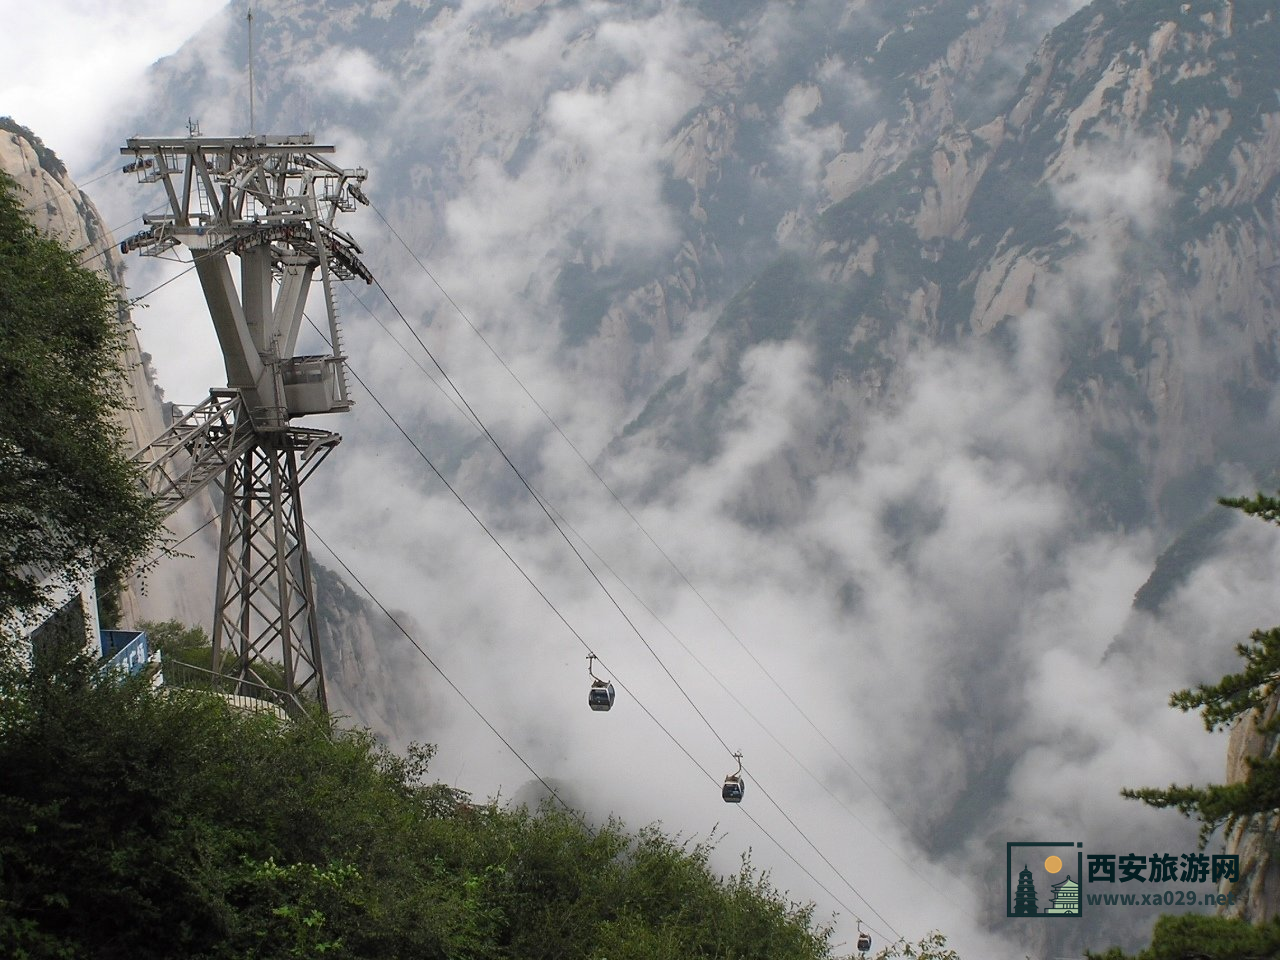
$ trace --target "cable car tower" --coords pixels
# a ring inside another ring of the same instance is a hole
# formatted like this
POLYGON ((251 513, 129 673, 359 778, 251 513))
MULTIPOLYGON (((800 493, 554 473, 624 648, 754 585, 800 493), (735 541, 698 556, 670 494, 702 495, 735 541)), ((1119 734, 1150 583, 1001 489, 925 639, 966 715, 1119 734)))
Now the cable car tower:
POLYGON ((369 202, 361 190, 367 171, 339 168, 326 158, 335 148, 316 145, 311 135, 203 137, 194 124, 185 138, 130 138, 120 152, 134 159, 123 167, 142 183, 161 183, 171 206, 168 214, 144 217, 145 229, 120 243, 121 251, 157 257, 181 245, 190 251, 223 355, 228 381, 137 454, 149 490, 171 512, 215 480, 222 492, 213 643, 214 661, 242 680, 271 685, 262 666, 272 660, 283 665, 285 694, 312 696, 327 708, 313 587, 302 512, 301 485, 340 441, 338 433, 294 424, 299 417, 342 412, 351 406, 333 288, 335 278, 373 280, 353 239, 334 225, 337 214, 369 202), (327 353, 295 355, 309 290, 318 273, 327 317, 327 353), (229 262, 239 259, 239 289, 229 262))

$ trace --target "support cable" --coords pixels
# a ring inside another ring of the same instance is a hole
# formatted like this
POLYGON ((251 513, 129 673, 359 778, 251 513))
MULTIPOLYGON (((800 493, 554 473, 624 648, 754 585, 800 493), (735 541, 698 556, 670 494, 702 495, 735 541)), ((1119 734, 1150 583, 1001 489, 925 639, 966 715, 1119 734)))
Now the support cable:
MULTIPOLYGON (((756 655, 683 570, 654 537, 534 395, 404 238, 374 203, 371 208, 464 322, 479 339, 556 432, 674 572, 770 682, 834 754, 857 778, 920 847, 925 848, 927 844, 895 808, 827 735, 807 712, 756 655)), ((426 349, 410 324, 404 320, 415 338, 426 349)))
MULTIPOLYGON (((435 475, 584 648, 591 648, 555 604, 447 479, 355 370, 348 367, 351 374, 397 430, 413 447, 435 475)), ((572 810, 479 710, 380 600, 308 521, 304 521, 307 528, 415 648, 520 761, 566 809, 572 810)), ((714 786, 721 782, 700 764, 683 744, 601 658, 597 658, 616 683, 643 712, 714 786)), ((818 878, 748 810, 739 806, 741 813, 835 903, 861 922, 857 913, 818 878)), ((824 856, 823 858, 851 891, 901 940, 900 935, 824 856)), ((887 940, 884 934, 877 930, 877 934, 887 940)), ((794 828, 794 820, 787 818, 794 828)))
MULTIPOLYGON (((61 191, 64 196, 72 196, 73 191, 83 194, 83 188, 89 185, 119 172, 118 168, 114 166, 104 172, 82 182, 72 181, 72 188, 68 189, 55 179, 52 184, 61 191)), ((24 207, 21 212, 24 214, 32 212, 38 208, 51 202, 51 198, 45 197, 34 202, 24 207)))
MULTIPOLYGON (((454 395, 450 394, 435 377, 405 345, 395 335, 376 313, 356 294, 346 289, 347 294, 372 318, 388 337, 423 374, 432 385, 454 408, 467 423, 478 432, 482 431, 480 425, 473 420, 454 395)), ((308 321, 317 333, 323 334, 308 315, 308 321)))
POLYGON ((547 505, 470 404, 435 356, 414 330, 403 313, 380 282, 375 279, 375 284, 393 309, 410 330, 441 376, 476 422, 490 442, 549 520, 554 528, 630 628, 703 723, 728 754, 732 755, 734 751, 710 722, 701 709, 666 665, 648 640, 605 585, 599 576, 558 522, 547 505))
MULTIPOLYGON (((909 832, 909 827, 865 777, 839 750, 761 662, 692 582, 675 561, 647 530, 633 512, 596 469, 541 403, 533 395, 514 371, 385 216, 376 205, 371 203, 371 208, 429 278, 465 323, 475 334, 574 453, 674 571, 777 689, 845 764, 909 832)), ((391 304, 429 356, 430 352, 400 311, 391 304)))
MULTIPOLYGON (((947 893, 939 888, 908 859, 866 822, 790 749, 716 674, 645 601, 587 539, 543 493, 535 489, 536 493, 564 526, 577 537, 584 547, 614 578, 631 597, 658 624, 725 694, 741 708, 748 718, 822 790, 857 823, 921 881, 954 906, 959 906, 947 893)), ((478 431, 482 429, 453 394, 449 393, 393 333, 361 298, 348 290, 349 295, 368 313, 387 335, 414 364, 466 422, 478 431)))
POLYGON ((128 300, 127 304, 131 306, 135 305, 164 287, 195 269, 196 264, 192 263, 183 270, 154 287, 143 294, 128 300))
POLYGON ((139 566, 137 571, 138 575, 144 575, 159 565, 164 559, 181 555, 176 552, 185 543, 208 527, 215 521, 219 519, 219 514, 215 513, 200 525, 174 543, 164 544, 156 548, 154 555, 139 566))
POLYGON ((578 815, 549 783, 447 674, 427 651, 407 630, 396 616, 391 612, 314 527, 310 522, 304 520, 304 524, 311 535, 315 537, 333 558, 428 663, 503 745, 565 810, 573 814, 578 815))
MULTIPOLYGON (((900 853, 882 837, 842 800, 780 740, 766 724, 755 715, 745 703, 741 702, 707 664, 692 650, 683 641, 666 623, 637 593, 621 576, 591 545, 582 534, 567 520, 559 509, 550 504, 543 494, 531 488, 533 495, 545 503, 546 507, 553 511, 558 519, 580 540, 585 548, 591 553, 631 596, 701 668, 720 688, 725 694, 738 703, 750 719, 824 791, 861 826, 923 882, 954 905, 944 891, 940 890, 926 877, 921 873, 900 853)), ((353 299, 362 306, 387 334, 423 372, 440 393, 452 403, 456 410, 471 424, 481 429, 453 395, 444 390, 444 388, 412 355, 360 298, 352 294, 353 299)), ((374 397, 367 384, 357 376, 355 377, 361 385, 370 395, 389 418, 399 427, 399 425, 376 397, 374 397)), ((619 686, 633 698, 648 713, 641 701, 619 681, 619 686)), ((795 828, 794 821, 779 807, 780 811, 795 828)), ((776 802, 768 792, 761 790, 776 807, 776 802)), ((308 317, 308 321, 317 332, 321 332, 308 317)), ((713 783, 718 781, 711 777, 713 783)), ((515 564, 514 559, 508 556, 515 564)), ((604 661, 600 661, 604 667, 604 661)), ((752 823, 756 822, 752 817, 752 823)))
MULTIPOLYGON (((492 530, 467 502, 359 375, 355 369, 348 365, 347 369, 402 436, 408 441, 433 473, 480 527, 576 639, 588 652, 592 650, 591 646, 572 625, 549 596, 524 569, 492 530)), ((641 708, 690 761, 715 783, 715 777, 705 770, 666 726, 662 724, 619 679, 618 685, 635 700, 641 708)), ((608 668, 606 662, 601 658, 597 657, 603 667, 608 668)))
MULTIPOLYGON (((374 282, 389 304, 409 329, 440 374, 481 428, 494 447, 544 513, 555 529, 630 628, 713 736, 729 755, 735 753, 705 714, 667 666, 649 641, 640 630, 558 522, 550 510, 458 388, 433 353, 416 333, 401 310, 377 278, 374 282)), ((893 931, 892 926, 869 902, 783 809, 770 794, 762 789, 772 805, 783 815, 796 831, 865 906, 893 931)), ((557 610, 557 614, 590 653, 590 648, 579 634, 574 630, 557 610)), ((659 722, 659 725, 686 755, 693 759, 685 748, 659 722)), ((417 448, 411 437, 397 423, 397 428, 417 448)), ((375 396, 374 401, 389 416, 389 412, 375 396)), ((352 371, 367 393, 369 387, 352 371)), ((432 465, 433 471, 444 481, 443 475, 432 465)), ((642 708, 656 723, 656 718, 646 708, 642 708)), ((542 594, 526 573, 526 578, 542 594)))
MULTIPOLYGON (((531 763, 522 756, 511 743, 494 725, 475 704, 462 690, 459 686, 452 681, 442 667, 440 667, 426 650, 404 626, 390 610, 369 587, 351 567, 338 553, 328 541, 326 541, 309 521, 304 521, 308 532, 316 538, 334 560, 347 574, 365 593, 378 609, 385 614, 390 622, 399 630, 406 640, 408 640, 419 653, 435 670, 444 680, 449 686, 463 701, 484 723, 502 743, 512 754, 532 774, 547 790, 567 812, 573 815, 585 825, 585 822, 580 811, 574 809, 563 800, 554 789, 534 768, 531 763)), ((772 844, 779 850, 793 863, 810 879, 825 893, 831 898, 834 903, 849 911, 849 915, 860 923, 867 925, 868 929, 884 940, 889 940, 882 932, 861 920, 854 910, 831 891, 826 884, 819 880, 805 865, 795 858, 795 855, 778 841, 778 838, 773 836, 762 824, 751 815, 750 810, 743 808, 739 805, 739 812, 750 820, 751 824, 773 843, 772 844)), ((718 782, 715 777, 710 776, 710 773, 701 768, 695 760, 695 765, 697 765, 701 772, 705 773, 714 784, 718 782)), ((657 724, 657 719, 654 718, 652 713, 645 709, 645 713, 657 724)), ((637 704, 640 704, 640 700, 635 698, 635 696, 623 686, 623 690, 627 690, 628 694, 630 694, 637 704)), ((513 558, 512 563, 523 573, 522 569, 513 558)), ((617 685, 622 686, 621 681, 617 685)), ((663 732, 666 732, 666 728, 663 728, 663 732)), ((478 517, 476 522, 480 522, 478 517)), ((644 709, 642 704, 640 709, 644 709)), ((662 727, 660 723, 657 726, 662 727)), ((686 750, 686 756, 689 755, 686 750)), ((505 549, 502 553, 506 553, 505 549)))
POLYGON ((678 636, 660 615, 649 606, 625 580, 557 508, 552 507, 561 521, 582 543, 591 554, 650 616, 730 699, 737 703, 749 719, 821 789, 857 823, 920 880, 955 907, 960 907, 944 891, 940 889, 909 860, 867 823, 796 755, 742 699, 738 698, 710 667, 678 636))

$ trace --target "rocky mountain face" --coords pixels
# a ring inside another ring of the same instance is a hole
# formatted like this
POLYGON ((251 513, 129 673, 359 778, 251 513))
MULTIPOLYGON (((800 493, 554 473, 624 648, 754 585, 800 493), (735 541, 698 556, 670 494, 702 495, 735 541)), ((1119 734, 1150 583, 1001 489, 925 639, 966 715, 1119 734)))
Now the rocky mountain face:
MULTIPOLYGON (((331 712, 347 723, 371 730, 398 749, 404 749, 404 731, 415 729, 428 718, 406 716, 408 706, 396 697, 401 688, 396 677, 412 670, 412 654, 405 649, 398 629, 342 576, 318 563, 312 565, 317 600, 319 635, 331 712)), ((399 612, 396 618, 420 635, 421 629, 404 612, 399 612)))
POLYGON ((1277 39, 1275 17, 1266 5, 1208 3, 1173 5, 1091 4, 1051 33, 1033 59, 1014 99, 978 127, 954 123, 895 170, 822 212, 807 251, 772 265, 725 313, 688 368, 627 429, 629 436, 651 432, 697 456, 696 439, 718 433, 689 419, 717 417, 709 396, 726 397, 741 352, 765 339, 807 341, 819 351, 829 401, 814 434, 837 460, 855 451, 866 410, 893 396, 895 373, 919 344, 987 340, 1010 352, 1028 327, 1048 319, 1064 341, 1047 373, 1088 425, 1095 447, 1078 473, 1099 522, 1136 525, 1159 517, 1177 530, 1204 501, 1218 463, 1238 460, 1258 477, 1274 467, 1274 454, 1256 444, 1276 372, 1277 219, 1276 76, 1266 45, 1277 39))
MULTIPOLYGON (((1151 627, 1152 619, 1168 612, 1179 586, 1206 570, 1234 547, 1227 540, 1238 518, 1221 508, 1187 527, 1158 560, 1153 572, 1136 597, 1133 617, 1109 649, 1108 657, 1149 658, 1159 650, 1160 636, 1151 627)), ((1280 862, 1275 855, 1280 843, 1280 813, 1242 817, 1221 839, 1224 852, 1239 856, 1240 880, 1221 882, 1221 892, 1235 894, 1235 901, 1218 912, 1260 923, 1280 916, 1280 862)), ((1280 748, 1280 733, 1265 728, 1274 723, 1280 704, 1279 695, 1273 697, 1261 708, 1248 713, 1232 727, 1226 741, 1225 773, 1211 781, 1231 785, 1245 782, 1251 774, 1250 760, 1274 757, 1280 748)), ((1253 623, 1259 629, 1269 629, 1273 624, 1269 621, 1253 623)), ((1207 682, 1217 681, 1217 677, 1204 677, 1207 682)))
MULTIPOLYGON (((1028 342, 1048 328, 1055 334, 1040 369, 1089 442, 1070 466, 1069 483, 1091 525, 1206 535, 1197 518, 1227 481, 1224 464, 1258 484, 1274 482, 1275 447, 1265 439, 1274 420, 1280 281, 1280 158, 1277 62, 1268 52, 1280 39, 1275 10, 1268 4, 1214 3, 1092 3, 1048 34, 1013 98, 983 124, 953 123, 896 168, 821 213, 809 246, 776 262, 737 298, 699 347, 689 368, 670 381, 626 431, 624 442, 681 450, 686 458, 710 460, 730 418, 744 355, 761 341, 804 342, 812 348, 823 396, 818 412, 760 473, 766 493, 749 504, 762 524, 793 523, 824 474, 856 465, 871 412, 899 401, 912 357, 926 345, 986 342, 1012 366, 1024 361, 1028 342)), ((1260 920, 1278 912, 1273 818, 1256 818, 1233 833, 1226 845, 1243 859, 1238 914, 1260 920)), ((1243 779, 1245 758, 1277 749, 1245 722, 1231 738, 1228 781, 1243 779)))
MULTIPOLYGON (((1244 817, 1226 837, 1225 851, 1240 857, 1240 882, 1233 884, 1224 884, 1222 889, 1237 893, 1236 905, 1225 907, 1221 912, 1229 916, 1239 916, 1254 922, 1268 921, 1280 914, 1280 864, 1275 856, 1280 842, 1280 815, 1244 817)), ((1248 759, 1273 756, 1280 745, 1280 737, 1259 730, 1254 716, 1250 715, 1233 728, 1229 744, 1224 784, 1242 783, 1249 775, 1248 759)), ((1280 700, 1274 698, 1257 719, 1264 723, 1272 720, 1280 706, 1280 700)))
MULTIPOLYGON (((546 204, 513 211, 527 236, 514 238, 501 226, 466 250, 523 285, 523 325, 543 330, 530 348, 558 354, 562 376, 615 386, 613 400, 625 410, 653 391, 679 356, 678 340, 701 334, 698 312, 716 308, 775 255, 779 244, 804 233, 820 209, 876 180, 959 119, 985 115, 996 92, 1011 88, 1040 35, 1046 12, 1021 0, 930 0, 907 9, 878 0, 770 3, 715 0, 637 7, 630 27, 613 29, 623 6, 514 0, 488 5, 416 0, 362 4, 281 0, 257 10, 259 115, 357 136, 392 217, 414 249, 428 257, 462 241, 449 231, 463 213, 458 200, 477 192, 498 203, 507 191, 544 190, 546 204), (654 114, 650 129, 627 133, 608 112, 654 114), (604 145, 610 122, 621 135, 604 145)), ((155 78, 171 103, 190 103, 204 86, 217 88, 224 63, 192 51, 161 62, 155 78)), ((245 56, 234 6, 216 26, 229 59, 245 56)), ((203 116, 206 130, 240 109, 224 101, 203 116)))
MULTIPOLYGON (((1041 369, 1089 442, 1071 466, 1070 484, 1091 524, 1203 535, 1200 513, 1227 481, 1224 464, 1258 484, 1273 482, 1277 455, 1267 436, 1274 417, 1280 283, 1280 156, 1277 63, 1267 51, 1280 41, 1276 12, 1267 3, 1091 4, 1048 34, 1010 103, 981 125, 953 123, 899 166, 821 213, 808 248, 777 261, 736 299, 698 349, 692 365, 670 381, 626 431, 623 443, 680 450, 688 459, 711 459, 730 419, 745 353, 762 341, 803 342, 811 346, 824 396, 817 415, 759 473, 764 494, 744 504, 763 524, 794 523, 824 474, 858 463, 863 425, 875 410, 896 403, 912 357, 925 345, 987 341, 1013 365, 1046 324, 1056 335, 1041 369)), ((1226 845, 1242 859, 1241 899, 1232 912, 1256 920, 1277 914, 1274 818, 1255 818, 1234 831, 1226 845)), ((1277 746, 1244 722, 1230 739, 1228 782, 1244 778, 1246 756, 1272 754, 1277 746)))
MULTIPOLYGON (((125 266, 111 232, 92 200, 77 187, 58 158, 35 134, 15 123, 0 120, 0 169, 14 179, 21 195, 27 197, 26 212, 33 225, 82 256, 82 264, 102 271, 115 285, 125 288, 125 266)), ((163 391, 156 383, 150 355, 143 351, 125 306, 121 321, 127 332, 123 362, 128 377, 123 389, 127 400, 118 416, 125 444, 133 452, 166 429, 169 413, 163 391)), ((151 593, 164 598, 160 603, 150 602, 139 578, 126 585, 121 597, 125 626, 133 626, 142 619, 175 617, 193 623, 206 621, 212 606, 212 590, 159 565, 151 570, 151 593), (198 602, 207 596, 208 604, 198 602)), ((175 541, 208 517, 212 505, 206 498, 170 521, 175 541)), ((208 553, 210 543, 197 541, 191 549, 208 553)))
MULTIPOLYGON (((1242 520, 1231 511, 1220 506, 1187 525, 1157 559, 1151 574, 1136 594, 1131 614, 1103 657, 1103 663, 1149 663, 1161 657, 1169 638, 1162 625, 1180 616, 1179 597, 1187 589, 1202 588, 1206 574, 1232 556, 1247 555, 1238 538, 1242 520)), ((1275 858, 1280 817, 1269 815, 1243 818, 1211 844, 1239 857, 1239 881, 1222 881, 1220 892, 1233 894, 1236 902, 1218 909, 1220 913, 1262 923, 1280 914, 1280 862, 1275 858)), ((1251 759, 1273 756, 1280 747, 1280 736, 1260 728, 1275 718, 1280 697, 1273 697, 1263 709, 1249 714, 1233 726, 1225 740, 1225 772, 1209 771, 1200 782, 1234 784, 1244 782, 1249 776, 1251 759)), ((1242 644, 1255 628, 1269 629, 1270 608, 1259 616, 1240 618, 1231 639, 1242 644)), ((1196 683, 1217 683, 1220 674, 1239 670, 1239 660, 1215 669, 1206 665, 1196 677, 1196 683)), ((1139 785, 1144 786, 1164 785, 1164 779, 1139 785)), ((1270 569, 1263 569, 1261 576, 1269 577, 1270 569)), ((1262 536, 1273 540, 1270 530, 1262 536)))

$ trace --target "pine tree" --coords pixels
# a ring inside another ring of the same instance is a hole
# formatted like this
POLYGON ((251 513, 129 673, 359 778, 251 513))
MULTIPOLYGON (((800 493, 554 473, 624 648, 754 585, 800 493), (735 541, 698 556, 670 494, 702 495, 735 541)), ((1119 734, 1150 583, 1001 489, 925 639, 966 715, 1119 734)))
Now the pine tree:
MULTIPOLYGON (((1223 677, 1217 684, 1204 684, 1172 694, 1170 705, 1184 711, 1199 710, 1208 731, 1223 730, 1248 716, 1261 732, 1270 734, 1280 730, 1280 713, 1267 719, 1266 708, 1280 689, 1280 626, 1267 630, 1254 630, 1248 644, 1238 644, 1236 650, 1246 665, 1241 672, 1223 677)), ((1243 817, 1280 810, 1280 756, 1248 758, 1248 775, 1242 783, 1214 784, 1203 787, 1172 785, 1167 788, 1124 789, 1121 794, 1159 808, 1173 808, 1201 823, 1200 839, 1203 845, 1221 825, 1231 830, 1243 817)), ((1221 499, 1219 503, 1280 526, 1280 498, 1259 494, 1253 498, 1221 499)))

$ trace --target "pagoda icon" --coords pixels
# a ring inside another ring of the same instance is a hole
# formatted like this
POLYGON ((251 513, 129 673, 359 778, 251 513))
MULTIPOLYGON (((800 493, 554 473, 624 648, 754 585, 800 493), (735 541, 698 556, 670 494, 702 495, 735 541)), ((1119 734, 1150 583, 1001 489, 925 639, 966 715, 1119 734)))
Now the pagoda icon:
POLYGON ((1015 897, 1014 914, 1020 916, 1034 916, 1038 914, 1037 905, 1037 896, 1031 871, 1024 864, 1024 869, 1020 872, 1015 897))

